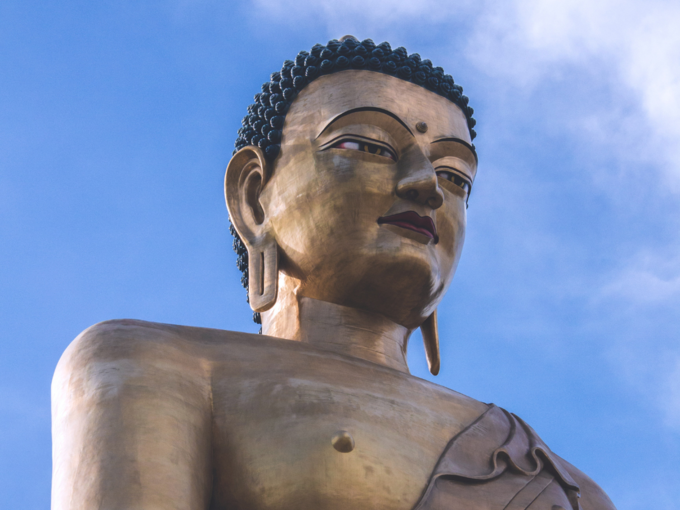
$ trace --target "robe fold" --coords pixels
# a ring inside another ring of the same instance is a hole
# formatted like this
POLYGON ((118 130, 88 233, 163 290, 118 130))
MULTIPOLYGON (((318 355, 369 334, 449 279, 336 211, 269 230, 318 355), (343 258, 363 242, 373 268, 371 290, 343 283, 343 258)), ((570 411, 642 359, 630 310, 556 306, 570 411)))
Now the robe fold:
POLYGON ((413 510, 582 510, 579 500, 580 488, 569 473, 565 462, 554 454, 550 450, 529 426, 516 416, 492 404, 484 414, 450 441, 438 461, 420 500, 413 510))

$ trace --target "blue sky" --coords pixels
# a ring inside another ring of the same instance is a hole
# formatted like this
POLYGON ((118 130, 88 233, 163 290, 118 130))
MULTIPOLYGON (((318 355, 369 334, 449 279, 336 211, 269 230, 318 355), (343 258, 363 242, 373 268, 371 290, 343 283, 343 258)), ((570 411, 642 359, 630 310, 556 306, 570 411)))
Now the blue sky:
POLYGON ((456 279, 440 310, 443 362, 440 377, 428 377, 420 338, 415 334, 408 353, 412 372, 478 399, 505 407, 530 423, 552 449, 593 477, 609 493, 619 510, 680 508, 680 142, 680 6, 672 2, 618 0, 398 1, 256 0, 230 3, 207 0, 161 0, 145 2, 42 2, 6 0, 0 4, 0 441, 0 508, 44 509, 49 505, 51 458, 49 385, 60 354, 78 333, 95 322, 122 317, 254 332, 231 246, 222 187, 223 175, 244 110, 269 74, 301 50, 347 33, 404 46, 443 67, 464 87, 478 118, 479 175, 470 201, 468 236, 456 279))

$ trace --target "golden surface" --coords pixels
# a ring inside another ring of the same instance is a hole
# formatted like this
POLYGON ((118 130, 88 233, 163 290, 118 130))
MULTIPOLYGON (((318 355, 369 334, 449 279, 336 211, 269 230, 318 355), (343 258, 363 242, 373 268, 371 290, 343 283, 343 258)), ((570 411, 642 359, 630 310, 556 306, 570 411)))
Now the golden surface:
MULTIPOLYGON (((227 169, 225 194, 231 218, 250 253, 250 303, 262 313, 264 336, 133 321, 113 321, 99 324, 82 333, 63 354, 53 380, 53 509, 339 510, 436 508, 422 498, 427 487, 435 502, 439 494, 429 482, 442 454, 457 434, 475 432, 472 424, 491 409, 487 405, 410 375, 405 356, 408 339, 414 329, 421 326, 432 373, 439 371, 436 309, 453 278, 465 236, 467 191, 450 178, 452 172, 472 183, 477 169, 464 115, 453 103, 414 84, 370 71, 346 71, 312 81, 293 103, 284 125, 281 156, 271 166, 257 148, 246 147, 234 156, 227 169), (425 231, 377 220, 410 211, 432 220, 439 242, 425 231)), ((590 508, 614 508, 598 487, 574 468, 572 474, 590 508)), ((465 486, 471 496, 466 509, 490 509, 486 495, 504 490, 499 484, 472 483, 465 486)), ((461 466, 488 465, 476 447, 462 447, 461 466)), ((553 501, 565 501, 565 493, 555 481, 553 501)), ((488 442, 501 431, 492 420, 488 442)))

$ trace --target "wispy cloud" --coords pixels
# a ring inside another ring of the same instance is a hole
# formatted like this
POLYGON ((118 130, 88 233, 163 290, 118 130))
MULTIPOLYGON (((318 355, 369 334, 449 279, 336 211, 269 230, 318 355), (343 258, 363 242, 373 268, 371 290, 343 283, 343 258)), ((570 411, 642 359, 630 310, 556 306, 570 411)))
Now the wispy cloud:
POLYGON ((601 296, 622 298, 635 303, 655 303, 667 301, 673 298, 680 298, 680 276, 676 267, 675 274, 665 277, 659 274, 655 268, 634 266, 626 269, 612 280, 607 283, 601 291, 601 296))
POLYGON ((680 5, 672 2, 638 2, 630 0, 606 0, 595 2, 584 0, 517 0, 508 3, 494 2, 477 17, 469 47, 472 60, 489 74, 501 75, 521 87, 539 87, 544 80, 569 73, 576 82, 580 73, 597 73, 616 100, 611 102, 614 106, 584 120, 583 129, 586 136, 603 133, 617 140, 622 157, 637 157, 641 151, 655 163, 675 191, 680 191, 680 30, 680 5), (621 103, 630 104, 632 111, 616 111, 621 103))
POLYGON ((610 336, 608 354, 613 366, 633 394, 637 394, 642 401, 654 408, 667 428, 680 433, 680 346, 677 341, 680 331, 680 322, 677 317, 677 311, 680 307, 680 256, 650 252, 633 257, 621 270, 614 271, 595 294, 592 301, 593 309, 598 316, 609 317, 602 333, 610 336))

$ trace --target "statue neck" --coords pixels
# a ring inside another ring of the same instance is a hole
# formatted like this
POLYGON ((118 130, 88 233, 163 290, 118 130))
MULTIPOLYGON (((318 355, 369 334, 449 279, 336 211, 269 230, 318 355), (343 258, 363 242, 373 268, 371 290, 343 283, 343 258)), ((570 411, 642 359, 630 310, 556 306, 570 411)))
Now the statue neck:
POLYGON ((266 335, 309 343, 319 348, 359 358, 404 372, 409 373, 406 358, 406 349, 411 330, 394 322, 379 314, 309 298, 297 296, 287 278, 280 278, 279 294, 275 306, 267 312, 262 313, 262 332, 266 335))

